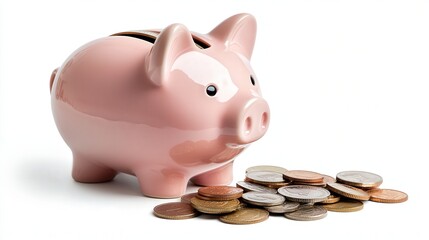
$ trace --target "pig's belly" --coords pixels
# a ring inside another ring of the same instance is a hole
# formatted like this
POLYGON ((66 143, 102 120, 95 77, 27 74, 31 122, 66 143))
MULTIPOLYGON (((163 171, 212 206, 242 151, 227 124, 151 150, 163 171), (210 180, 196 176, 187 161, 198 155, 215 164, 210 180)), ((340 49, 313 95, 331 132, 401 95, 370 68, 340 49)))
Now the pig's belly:
POLYGON ((232 137, 227 134, 227 130, 217 128, 192 131, 166 127, 162 128, 122 121, 115 121, 91 115, 78 111, 70 105, 61 101, 53 100, 53 107, 54 118, 61 135, 73 152, 84 156, 93 161, 121 172, 132 174, 139 169, 146 168, 157 171, 168 169, 175 169, 190 177, 223 166, 232 160, 248 146, 238 146, 230 143, 232 137))

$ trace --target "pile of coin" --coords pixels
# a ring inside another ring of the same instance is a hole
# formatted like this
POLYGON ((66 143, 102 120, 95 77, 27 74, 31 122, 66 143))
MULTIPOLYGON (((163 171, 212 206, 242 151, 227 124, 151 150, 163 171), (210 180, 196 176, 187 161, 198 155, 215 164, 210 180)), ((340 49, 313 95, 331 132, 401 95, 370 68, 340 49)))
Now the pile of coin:
POLYGON ((235 224, 250 224, 265 221, 270 215, 284 215, 287 219, 306 221, 322 219, 327 216, 327 211, 344 212, 353 212, 363 209, 363 201, 371 201, 385 203, 398 203, 406 201, 408 197, 406 193, 396 190, 378 188, 384 180, 378 174, 362 171, 344 171, 337 174, 336 178, 315 172, 303 170, 289 170, 276 166, 262 165, 247 168, 245 179, 236 183, 236 187, 228 186, 220 186, 202 187, 195 193, 186 194, 181 197, 181 202, 175 202, 158 205, 154 209, 154 214, 159 217, 169 219, 184 219, 196 217, 201 213, 219 215, 219 220, 226 223, 235 224))

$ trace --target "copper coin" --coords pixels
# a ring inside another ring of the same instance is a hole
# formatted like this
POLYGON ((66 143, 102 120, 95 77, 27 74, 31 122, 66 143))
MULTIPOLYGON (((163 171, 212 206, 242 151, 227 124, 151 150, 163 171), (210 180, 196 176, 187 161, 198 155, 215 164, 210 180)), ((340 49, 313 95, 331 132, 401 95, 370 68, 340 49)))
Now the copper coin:
POLYGON ((264 192, 255 192, 251 191, 253 192, 247 192, 242 195, 242 198, 244 202, 254 205, 259 206, 273 206, 282 204, 285 200, 286 199, 282 195, 264 192))
POLYGON ((288 171, 288 170, 282 167, 269 165, 260 165, 256 166, 253 166, 246 169, 246 173, 250 172, 259 171, 264 171, 275 172, 283 174, 283 173, 288 171))
POLYGON ((323 180, 320 182, 304 182, 294 181, 290 184, 293 185, 309 185, 313 186, 326 187, 326 184, 329 182, 336 182, 336 179, 328 175, 320 174, 323 176, 323 180))
POLYGON ((282 203, 284 204, 274 206, 266 207, 264 208, 267 210, 271 213, 278 213, 282 214, 284 213, 296 211, 300 205, 298 202, 294 202, 288 201, 286 202, 282 203))
POLYGON ((198 194, 194 197, 196 197, 203 200, 212 201, 226 201, 224 200, 218 200, 208 197, 198 194))
POLYGON ((370 200, 375 202, 388 203, 399 203, 404 202, 408 200, 408 195, 405 193, 397 190, 387 189, 373 189, 375 190, 371 190, 367 191, 370 196, 370 200))
POLYGON ((376 174, 368 172, 360 171, 344 171, 339 173, 338 173, 336 177, 337 181, 338 182, 346 184, 352 186, 363 188, 374 188, 380 186, 383 181, 382 177, 376 174))
POLYGON ((284 216, 289 219, 301 221, 307 221, 318 220, 323 218, 327 216, 327 210, 321 206, 315 205, 303 205, 298 208, 298 210, 290 213, 285 213, 284 216))
POLYGON ((342 196, 358 200, 369 200, 370 196, 369 194, 361 189, 357 188, 347 185, 339 183, 328 183, 326 188, 333 192, 342 196))
POLYGON ((340 201, 341 197, 336 195, 332 195, 332 194, 328 196, 329 197, 320 203, 325 204, 330 204, 335 203, 340 201))
POLYGON ((349 199, 345 199, 336 203, 323 205, 323 207, 329 211, 340 212, 353 212, 361 210, 364 206, 362 202, 357 200, 349 199))
POLYGON ((234 224, 252 224, 261 222, 267 220, 269 216, 269 212, 265 210, 261 209, 253 208, 244 208, 236 211, 232 213, 224 215, 219 218, 219 220, 225 223, 234 224))
POLYGON ((170 203, 166 203, 158 205, 153 209, 154 213, 157 217, 168 219, 186 219, 195 217, 199 214, 198 213, 189 203, 177 202, 172 202, 170 203))
POLYGON ((272 188, 266 187, 266 186, 250 182, 242 181, 240 181, 236 183, 236 186, 242 188, 245 192, 252 191, 262 192, 277 193, 277 190, 272 188))
POLYGON ((289 185, 291 183, 290 181, 286 182, 285 180, 285 182, 277 183, 268 183, 258 182, 253 180, 246 177, 244 180, 246 182, 253 183, 265 186, 266 187, 274 189, 277 189, 281 187, 289 185))
POLYGON ((323 177, 323 181, 326 185, 328 182, 336 182, 336 179, 328 175, 322 174, 321 174, 323 177))
POLYGON ((289 185, 291 186, 286 186, 278 189, 279 194, 285 196, 288 200, 297 202, 308 203, 312 203, 324 201, 330 195, 329 191, 323 188, 319 187, 303 185, 289 185))
POLYGON ((181 196, 181 202, 188 203, 190 203, 192 198, 196 196, 198 193, 195 192, 193 193, 186 194, 181 196))
POLYGON ((291 182, 288 180, 283 182, 273 183, 268 183, 260 182, 250 179, 246 177, 244 180, 246 182, 253 183, 265 186, 266 187, 273 189, 277 189, 281 187, 289 185, 291 182))
POLYGON ((236 199, 240 198, 243 193, 243 189, 241 188, 229 186, 209 186, 207 187, 202 187, 198 189, 198 194, 211 199, 214 200, 229 200, 236 199))
POLYGON ((273 189, 278 189, 278 188, 286 186, 290 184, 290 182, 286 182, 282 183, 279 183, 265 184, 265 186, 273 189))
POLYGON ((197 211, 209 214, 219 214, 232 212, 240 208, 240 202, 236 199, 223 201, 213 201, 203 200, 196 197, 195 197, 191 199, 191 204, 197 211))
POLYGON ((254 172, 250 172, 246 173, 246 177, 256 183, 265 184, 282 183, 286 182, 283 178, 283 174, 275 172, 265 171, 252 171, 254 172))
POLYGON ((291 170, 283 174, 284 178, 292 181, 305 182, 311 183, 318 182, 322 182, 323 180, 323 176, 320 174, 315 172, 303 170, 291 170))

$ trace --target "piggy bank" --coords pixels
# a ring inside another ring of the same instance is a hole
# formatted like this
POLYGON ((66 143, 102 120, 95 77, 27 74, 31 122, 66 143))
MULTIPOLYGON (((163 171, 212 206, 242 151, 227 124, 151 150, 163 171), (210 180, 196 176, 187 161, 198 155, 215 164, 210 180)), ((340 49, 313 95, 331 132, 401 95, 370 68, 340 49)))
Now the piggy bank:
POLYGON ((270 118, 269 106, 261 96, 260 84, 250 64, 256 33, 256 22, 254 17, 248 14, 239 14, 226 19, 207 34, 191 33, 183 24, 173 24, 161 30, 130 31, 118 33, 92 41, 73 52, 63 64, 52 73, 50 84, 52 113, 58 130, 73 154, 72 176, 75 181, 85 183, 94 183, 110 181, 120 172, 135 175, 143 195, 160 198, 174 198, 184 194, 189 181, 201 186, 226 185, 232 181, 232 167, 234 159, 253 142, 262 137, 267 130, 270 118))

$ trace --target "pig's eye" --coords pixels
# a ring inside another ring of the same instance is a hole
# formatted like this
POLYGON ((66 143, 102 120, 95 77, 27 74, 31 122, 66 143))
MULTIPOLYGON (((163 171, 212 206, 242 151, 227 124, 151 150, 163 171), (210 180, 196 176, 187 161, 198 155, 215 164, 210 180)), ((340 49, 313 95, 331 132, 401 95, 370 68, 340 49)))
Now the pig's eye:
POLYGON ((213 85, 209 85, 206 89, 206 93, 210 96, 215 96, 217 92, 217 90, 215 86, 213 85))
POLYGON ((253 77, 251 76, 250 75, 250 80, 253 86, 255 86, 256 83, 253 77))

